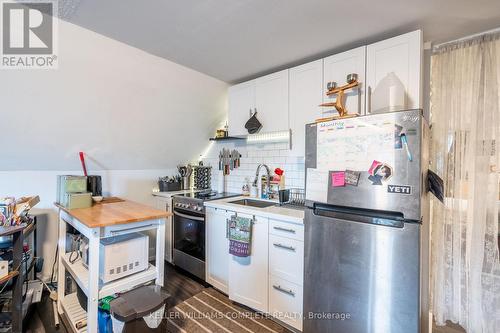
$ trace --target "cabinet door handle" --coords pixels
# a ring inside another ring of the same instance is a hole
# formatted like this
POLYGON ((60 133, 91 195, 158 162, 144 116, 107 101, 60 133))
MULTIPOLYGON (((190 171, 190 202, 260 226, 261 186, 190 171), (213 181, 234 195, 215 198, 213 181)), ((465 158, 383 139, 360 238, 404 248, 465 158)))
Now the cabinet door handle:
POLYGON ((288 290, 284 289, 279 285, 273 285, 273 288, 279 291, 289 295, 293 297, 295 297, 295 294, 292 290, 288 290))
POLYGON ((293 246, 288 246, 278 243, 273 243, 274 246, 280 248, 288 250, 295 252, 296 248, 292 247, 293 246))
POLYGON ((365 107, 367 114, 370 114, 371 112, 371 86, 367 86, 367 104, 365 107))
POLYGON ((226 238, 229 239, 229 227, 230 219, 226 219, 226 238))
POLYGON ((297 232, 293 229, 290 229, 277 226, 272 227, 276 230, 287 232, 295 234, 297 232))

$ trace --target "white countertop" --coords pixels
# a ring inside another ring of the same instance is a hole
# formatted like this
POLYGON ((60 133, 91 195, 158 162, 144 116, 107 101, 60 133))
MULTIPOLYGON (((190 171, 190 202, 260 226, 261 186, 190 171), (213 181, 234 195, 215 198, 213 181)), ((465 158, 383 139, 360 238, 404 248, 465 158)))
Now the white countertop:
MULTIPOLYGON (((237 212, 275 219, 282 221, 300 224, 303 224, 304 216, 304 210, 282 207, 276 205, 264 208, 253 207, 230 203, 230 202, 242 199, 259 200, 261 199, 252 198, 247 196, 234 197, 207 201, 203 204, 208 207, 223 209, 237 212)), ((269 200, 261 200, 267 202, 269 200)))

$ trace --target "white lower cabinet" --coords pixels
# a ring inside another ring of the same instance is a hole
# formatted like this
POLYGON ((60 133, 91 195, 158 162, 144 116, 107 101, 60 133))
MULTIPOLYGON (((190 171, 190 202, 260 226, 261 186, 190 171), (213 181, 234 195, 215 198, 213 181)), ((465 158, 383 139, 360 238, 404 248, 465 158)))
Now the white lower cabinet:
MULTIPOLYGON (((167 262, 171 263, 173 262, 172 257, 173 248, 172 237, 172 220, 173 220, 172 216, 166 217, 165 226, 165 245, 164 258, 167 262)), ((166 211, 172 213, 172 197, 161 197, 157 196, 155 199, 155 208, 166 211)), ((155 253, 151 252, 151 248, 149 253, 155 253)))
POLYGON ((290 281, 302 285, 303 281, 304 259, 304 242, 273 235, 269 235, 269 264, 270 274, 290 281))
POLYGON ((302 330, 303 292, 304 258, 304 227, 301 225, 270 219, 269 226, 269 311, 274 317, 298 330, 302 330))
MULTIPOLYGON (((252 236, 251 255, 248 257, 239 257, 230 255, 229 272, 229 298, 234 301, 245 305, 262 312, 268 312, 268 218, 256 217, 253 225, 252 236)), ((252 218, 252 215, 238 213, 238 216, 252 218)))
POLYGON ((207 237, 207 266, 206 281, 217 289, 228 294, 231 300, 261 312, 269 314, 286 324, 298 330, 302 330, 303 286, 304 255, 303 226, 287 222, 235 212, 207 207, 206 211, 207 237), (227 238, 226 220, 235 214, 241 217, 255 218, 252 231, 252 238, 251 255, 247 257, 239 257, 228 254, 229 242, 227 238))
POLYGON ((229 247, 229 241, 227 237, 227 226, 226 222, 234 212, 216 208, 206 207, 206 282, 210 284, 215 288, 227 294, 228 292, 229 268, 229 263, 230 255, 228 251, 229 247))
POLYGON ((272 274, 269 278, 269 313, 277 319, 299 330, 302 330, 303 288, 302 286, 277 277, 272 274))

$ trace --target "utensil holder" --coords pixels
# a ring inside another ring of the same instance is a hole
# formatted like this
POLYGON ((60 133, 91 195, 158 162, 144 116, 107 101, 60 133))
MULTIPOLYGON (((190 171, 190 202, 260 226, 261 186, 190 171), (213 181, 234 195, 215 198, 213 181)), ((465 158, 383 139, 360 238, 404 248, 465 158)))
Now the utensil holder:
POLYGON ((158 183, 160 192, 165 192, 182 190, 181 189, 182 182, 171 182, 159 181, 158 183))

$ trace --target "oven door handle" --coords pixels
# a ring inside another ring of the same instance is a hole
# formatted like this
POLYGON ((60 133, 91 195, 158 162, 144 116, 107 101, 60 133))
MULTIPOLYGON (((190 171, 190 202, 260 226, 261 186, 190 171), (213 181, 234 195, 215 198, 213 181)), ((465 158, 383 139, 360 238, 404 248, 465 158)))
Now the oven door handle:
POLYGON ((197 220, 195 221, 200 221, 204 222, 204 218, 202 217, 192 216, 185 214, 174 211, 173 214, 178 216, 181 217, 188 219, 197 220))

